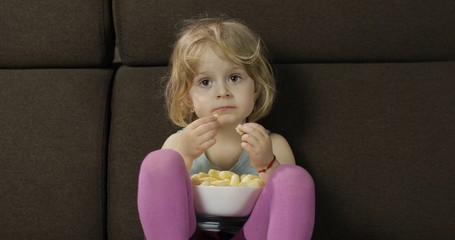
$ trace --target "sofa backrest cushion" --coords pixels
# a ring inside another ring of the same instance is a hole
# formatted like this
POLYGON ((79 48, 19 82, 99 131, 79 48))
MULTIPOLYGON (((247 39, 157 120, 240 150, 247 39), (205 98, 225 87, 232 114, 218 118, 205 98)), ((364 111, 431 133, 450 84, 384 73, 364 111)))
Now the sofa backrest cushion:
POLYGON ((454 184, 455 168, 453 159, 455 131, 452 123, 455 119, 454 105, 455 33, 454 1, 339 1, 238 1, 168 1, 114 0, 115 21, 119 51, 123 65, 116 77, 113 98, 112 136, 116 136, 109 158, 116 161, 110 167, 110 176, 116 179, 116 185, 110 186, 115 213, 109 221, 110 236, 141 236, 135 199, 131 195, 135 193, 140 162, 147 153, 160 147, 165 137, 176 129, 163 119, 165 115, 164 102, 160 91, 178 26, 186 18, 224 15, 241 20, 261 35, 269 50, 278 80, 278 96, 274 111, 261 123, 269 129, 285 136, 294 150, 298 164, 308 169, 316 183, 317 215, 314 239, 448 239, 455 234, 452 224, 455 213, 451 208, 455 195, 451 189, 454 184), (133 176, 122 177, 124 169, 128 169, 133 176), (148 106, 136 106, 137 101, 148 106), (137 121, 129 119, 132 114, 137 121))
POLYGON ((272 0, 252 1, 233 0, 229 1, 204 1, 196 0, 186 1, 172 0, 163 2, 136 0, 114 0, 115 20, 119 50, 123 62, 131 66, 148 65, 167 65, 176 32, 183 19, 204 16, 224 16, 240 19, 261 35, 265 42, 275 63, 320 62, 361 62, 436 61, 452 59, 455 53, 455 37, 453 12, 455 2, 450 0, 426 1, 407 0, 398 2, 393 0, 381 1, 319 1, 310 0, 296 1, 292 0, 276 1, 272 0))
POLYGON ((117 71, 112 94, 112 111, 108 169, 109 177, 108 193, 109 191, 108 204, 107 232, 110 240, 123 239, 143 239, 137 208, 137 188, 139 168, 143 160, 148 153, 160 148, 167 137, 178 129, 173 127, 166 114, 162 89, 158 83, 167 72, 167 67, 131 67, 123 66, 117 71))
POLYGON ((18 0, 0 0, 0 154, 0 239, 106 239, 106 160, 109 112, 110 88, 114 70, 103 66, 111 66, 113 51, 113 25, 109 8, 110 0, 75 0, 71 1, 49 0, 32 1, 18 0))
POLYGON ((2 18, 0 22, 0 68, 57 67, 98 67, 112 64, 114 44, 112 19, 110 11, 110 1, 104 0, 79 0, 75 1, 43 0, 31 2, 26 0, 1 0, 0 5, 0 11, 2 18))
POLYGON ((280 94, 272 113, 263 123, 268 128, 285 136, 290 143, 299 165, 305 167, 313 176, 316 186, 317 219, 314 239, 319 239, 326 234, 333 239, 451 239, 455 234, 453 226, 455 210, 452 206, 455 199, 453 188, 455 181, 455 106, 455 62, 433 62, 428 63, 334 64, 285 64, 277 66, 277 75, 282 80, 279 88, 280 94))
POLYGON ((107 111, 110 81, 112 77, 112 69, 21 69, 19 70, 0 70, 0 161, 1 165, 0 172, 0 208, 2 212, 0 219, 0 239, 100 239, 104 236, 105 198, 105 162, 107 111))

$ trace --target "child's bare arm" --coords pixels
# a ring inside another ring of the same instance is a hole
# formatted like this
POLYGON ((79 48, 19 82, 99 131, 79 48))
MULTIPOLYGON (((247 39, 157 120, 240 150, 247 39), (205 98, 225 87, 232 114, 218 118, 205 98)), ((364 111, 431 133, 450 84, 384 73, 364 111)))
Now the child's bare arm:
POLYGON ((196 120, 190 124, 180 133, 176 133, 170 136, 164 143, 162 148, 173 149, 180 153, 184 160, 187 168, 189 171, 191 169, 192 163, 194 160, 209 148, 215 144, 215 140, 216 130, 219 124, 214 116, 202 118, 196 120))
POLYGON ((273 151, 280 164, 295 164, 295 158, 291 148, 289 144, 285 138, 281 135, 280 134, 272 133, 271 136, 272 141, 273 151))
POLYGON ((267 181, 274 169, 282 164, 295 164, 294 156, 290 147, 285 138, 280 135, 275 133, 269 134, 261 125, 254 123, 247 123, 239 126, 237 130, 243 132, 241 145, 249 154, 252 166, 260 172, 261 179, 265 182, 267 181))

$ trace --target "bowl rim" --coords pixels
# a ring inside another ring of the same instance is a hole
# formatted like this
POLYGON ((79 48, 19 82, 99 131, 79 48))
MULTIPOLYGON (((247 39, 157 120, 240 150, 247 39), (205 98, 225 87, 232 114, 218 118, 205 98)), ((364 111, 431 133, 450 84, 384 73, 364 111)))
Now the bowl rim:
POLYGON ((205 186, 197 185, 193 185, 193 189, 194 187, 199 188, 208 188, 225 189, 262 189, 265 187, 250 187, 234 186, 205 186))

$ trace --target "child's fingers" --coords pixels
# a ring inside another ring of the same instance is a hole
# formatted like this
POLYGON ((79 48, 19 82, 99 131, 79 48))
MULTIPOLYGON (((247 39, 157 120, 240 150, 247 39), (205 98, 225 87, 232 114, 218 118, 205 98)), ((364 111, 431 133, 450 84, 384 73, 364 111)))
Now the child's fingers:
POLYGON ((207 141, 210 139, 214 139, 216 135, 217 131, 214 129, 209 131, 208 131, 199 136, 198 137, 200 143, 207 141))
POLYGON ((241 143, 241 146, 245 151, 249 153, 254 151, 255 150, 253 145, 252 145, 249 143, 244 141, 244 142, 241 143))
POLYGON ((215 138, 211 138, 205 141, 200 144, 200 147, 203 153, 205 151, 216 143, 216 142, 215 138))
POLYGON ((196 120, 192 123, 191 122, 191 126, 187 126, 189 127, 191 131, 193 131, 196 136, 200 136, 206 133, 207 132, 217 128, 219 125, 219 124, 215 117, 211 116, 209 117, 203 118, 196 120))
POLYGON ((197 119, 190 124, 189 125, 188 127, 191 129, 195 129, 201 126, 211 123, 215 125, 218 125, 217 117, 215 116, 207 116, 209 117, 205 117, 197 119))
POLYGON ((215 137, 217 132, 216 128, 205 132, 193 139, 196 150, 197 149, 202 152, 206 151, 209 148, 215 144, 215 137))
POLYGON ((242 135, 241 139, 243 143, 244 142, 247 143, 253 147, 257 146, 259 142, 257 138, 252 134, 248 133, 247 133, 243 135, 242 135))
POLYGON ((239 129, 243 131, 245 133, 251 134, 257 138, 265 137, 269 136, 268 135, 265 128, 261 125, 256 123, 246 123, 239 126, 239 129))
POLYGON ((211 122, 201 125, 197 128, 192 131, 194 131, 196 136, 201 136, 207 133, 208 132, 216 130, 219 125, 217 122, 211 122))
POLYGON ((269 135, 266 131, 261 125, 253 123, 243 124, 242 128, 245 132, 246 133, 241 136, 242 141, 247 142, 251 145, 255 147, 263 147, 269 143, 270 139, 269 135))

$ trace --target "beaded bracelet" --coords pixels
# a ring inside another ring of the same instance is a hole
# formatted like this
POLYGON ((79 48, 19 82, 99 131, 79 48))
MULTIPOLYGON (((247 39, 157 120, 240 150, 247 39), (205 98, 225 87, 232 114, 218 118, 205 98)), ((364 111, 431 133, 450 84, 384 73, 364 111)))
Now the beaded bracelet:
POLYGON ((256 171, 259 173, 264 173, 270 168, 271 168, 276 160, 276 156, 274 155, 273 155, 274 157, 272 161, 263 169, 256 171))

